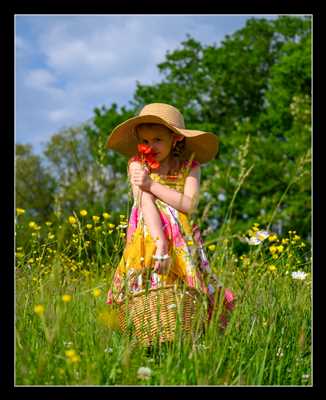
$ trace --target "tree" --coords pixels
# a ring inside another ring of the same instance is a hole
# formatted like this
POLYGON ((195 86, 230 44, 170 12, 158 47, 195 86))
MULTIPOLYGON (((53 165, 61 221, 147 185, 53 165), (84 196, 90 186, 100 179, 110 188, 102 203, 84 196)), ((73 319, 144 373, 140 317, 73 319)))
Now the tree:
MULTIPOLYGON (((217 133, 221 141, 219 158, 203 167, 202 177, 204 192, 199 208, 199 213, 203 212, 209 198, 212 203, 206 222, 206 227, 217 226, 223 222, 242 173, 252 167, 250 174, 243 183, 234 202, 232 214, 236 229, 244 229, 254 220, 266 225, 273 216, 274 229, 278 229, 282 220, 281 230, 297 227, 305 237, 309 236, 310 228, 309 200, 310 196, 309 170, 310 129, 311 45, 311 22, 309 18, 293 17, 280 17, 273 21, 253 18, 248 20, 246 26, 223 40, 220 45, 203 46, 188 35, 181 48, 167 53, 165 61, 157 66, 164 78, 157 85, 141 85, 138 81, 133 103, 136 109, 147 103, 160 101, 172 104, 183 111, 188 128, 205 130, 217 133), (300 163, 304 159, 301 178, 292 185, 291 181, 300 163), (287 192, 286 202, 278 204, 283 192, 287 192), (249 148, 244 152, 246 139, 249 135, 250 139, 249 148), (273 213, 277 205, 277 214, 273 213)), ((215 235, 214 228, 210 234, 215 235)))
POLYGON ((15 182, 16 194, 16 207, 24 209, 33 218, 37 218, 41 220, 50 219, 54 208, 54 195, 56 187, 56 182, 43 166, 40 157, 32 153, 32 145, 16 144, 15 182))

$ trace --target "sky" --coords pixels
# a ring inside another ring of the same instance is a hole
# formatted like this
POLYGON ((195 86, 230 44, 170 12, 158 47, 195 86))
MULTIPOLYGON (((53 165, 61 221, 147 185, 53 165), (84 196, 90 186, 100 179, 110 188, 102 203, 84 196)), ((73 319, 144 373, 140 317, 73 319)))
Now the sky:
POLYGON ((167 52, 181 47, 181 42, 187 39, 187 33, 204 45, 219 45, 223 38, 244 27, 249 18, 274 18, 278 16, 260 15, 168 15, 15 15, 15 142, 32 144, 34 153, 40 154, 52 135, 63 129, 81 124, 93 117, 93 110, 104 105, 108 107, 114 102, 119 106, 130 106, 137 80, 142 84, 155 84, 161 80, 157 65, 164 60, 167 52))

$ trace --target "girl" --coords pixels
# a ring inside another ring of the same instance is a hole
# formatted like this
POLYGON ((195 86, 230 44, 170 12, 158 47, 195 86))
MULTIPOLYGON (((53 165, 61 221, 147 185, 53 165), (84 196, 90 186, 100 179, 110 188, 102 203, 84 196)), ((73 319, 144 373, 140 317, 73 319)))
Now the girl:
MULTIPOLYGON (((126 246, 119 264, 113 278, 112 285, 108 293, 107 304, 119 303, 123 302, 127 293, 136 293, 148 287, 155 288, 168 284, 191 287, 208 296, 209 302, 209 318, 211 317, 216 289, 220 291, 221 287, 216 276, 212 273, 203 248, 203 243, 198 226, 191 223, 190 217, 198 204, 200 184, 200 165, 214 158, 218 151, 218 137, 211 133, 185 129, 183 116, 176 108, 167 104, 154 103, 145 106, 137 117, 133 117, 116 127, 108 138, 108 148, 115 150, 128 157, 128 175, 132 188, 134 200, 129 221, 126 246)), ((233 294, 230 290, 224 289, 224 308, 230 311, 233 307, 233 294)), ((226 325, 226 314, 221 315, 222 324, 226 325)))

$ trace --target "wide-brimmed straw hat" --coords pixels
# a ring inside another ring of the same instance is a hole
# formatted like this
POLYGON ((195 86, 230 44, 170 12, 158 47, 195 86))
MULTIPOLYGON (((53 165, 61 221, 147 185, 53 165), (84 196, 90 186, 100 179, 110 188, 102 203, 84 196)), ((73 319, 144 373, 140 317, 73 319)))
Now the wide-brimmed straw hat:
POLYGON ((135 128, 140 124, 146 123, 157 124, 161 124, 167 127, 174 132, 185 137, 185 143, 184 158, 190 158, 193 154, 193 159, 201 163, 207 162, 214 158, 218 152, 219 140, 215 134, 196 130, 185 129, 184 119, 180 111, 176 108, 170 105, 162 103, 152 103, 143 107, 138 116, 129 119, 115 127, 109 136, 107 142, 107 147, 116 151, 128 157, 136 155, 138 142, 135 133, 135 128))

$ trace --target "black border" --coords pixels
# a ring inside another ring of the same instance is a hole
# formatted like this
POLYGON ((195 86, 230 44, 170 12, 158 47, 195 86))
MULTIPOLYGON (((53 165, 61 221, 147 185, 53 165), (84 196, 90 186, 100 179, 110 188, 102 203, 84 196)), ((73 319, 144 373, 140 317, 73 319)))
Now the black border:
POLYGON ((1 390, 5 398, 15 398, 24 399, 29 396, 34 399, 55 399, 88 398, 93 395, 97 398, 114 398, 126 395, 144 397, 153 395, 158 399, 167 397, 174 398, 178 396, 202 395, 228 399, 274 397, 279 395, 292 397, 320 396, 321 384, 320 374, 321 362, 320 346, 321 342, 319 334, 321 317, 320 289, 322 270, 319 266, 320 254, 319 242, 320 234, 320 217, 321 207, 319 198, 320 178, 319 166, 320 136, 320 70, 320 10, 312 1, 296 0, 291 1, 249 0, 208 1, 182 3, 167 1, 144 3, 138 0, 128 3, 94 0, 86 3, 59 0, 53 1, 22 1, 12 1, 7 6, 1 5, 0 23, 1 63, 2 72, 0 76, 1 97, 3 101, 1 122, 5 124, 0 133, 0 140, 4 142, 1 148, 6 156, 0 158, 1 162, 6 162, 2 167, 2 181, 9 180, 0 198, 4 203, 1 208, 3 216, 0 232, 0 242, 6 251, 0 252, 8 257, 2 258, 0 272, 5 275, 0 278, 1 312, 0 341, 0 360, 1 364, 0 375, 1 390), (44 386, 14 387, 14 256, 14 215, 15 211, 14 196, 14 78, 14 18, 16 14, 223 14, 311 14, 313 18, 313 53, 314 73, 313 77, 314 111, 313 157, 314 165, 313 183, 314 187, 313 204, 314 210, 313 214, 314 300, 313 318, 314 326, 313 387, 274 386, 222 387, 181 386, 177 387, 128 387, 124 386, 106 387, 86 387, 80 386, 50 387, 44 386))

